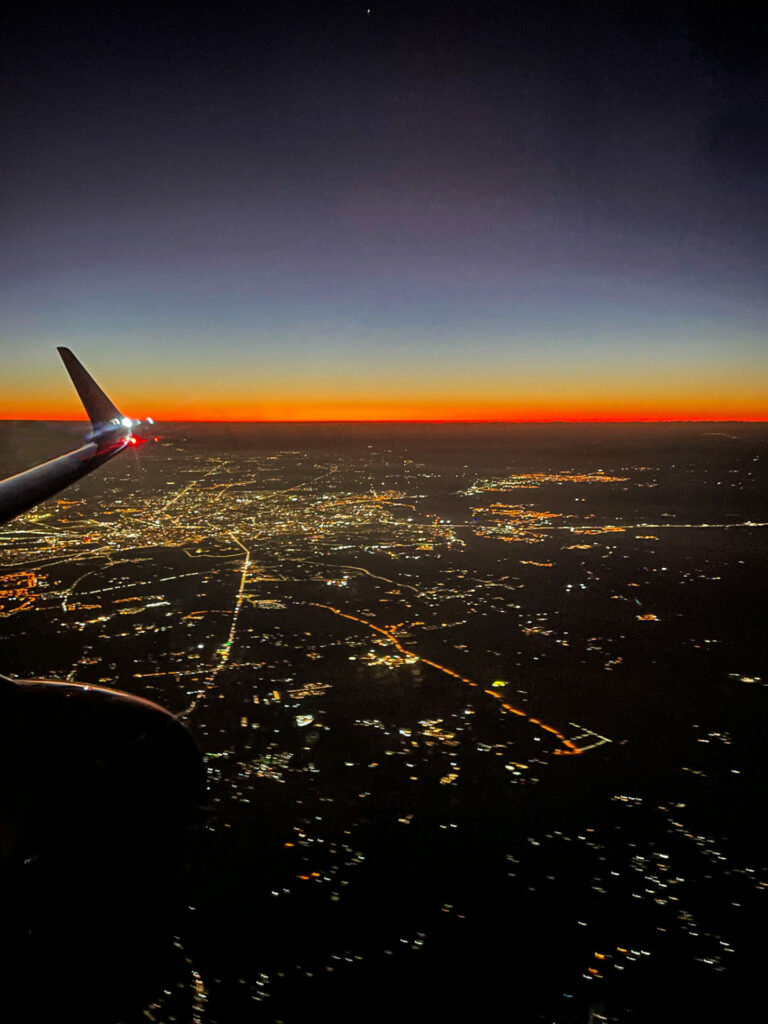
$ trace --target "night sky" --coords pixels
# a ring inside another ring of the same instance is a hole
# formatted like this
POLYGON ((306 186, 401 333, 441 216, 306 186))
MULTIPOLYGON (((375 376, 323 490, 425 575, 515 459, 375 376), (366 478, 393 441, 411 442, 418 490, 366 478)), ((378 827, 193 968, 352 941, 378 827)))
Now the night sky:
POLYGON ((127 413, 159 419, 372 419, 768 418, 768 31, 745 6, 692 3, 363 3, 358 4, 202 5, 144 13, 136 4, 18 5, 2 22, 1 347, 4 371, 0 417, 81 417, 54 346, 70 345, 127 413))

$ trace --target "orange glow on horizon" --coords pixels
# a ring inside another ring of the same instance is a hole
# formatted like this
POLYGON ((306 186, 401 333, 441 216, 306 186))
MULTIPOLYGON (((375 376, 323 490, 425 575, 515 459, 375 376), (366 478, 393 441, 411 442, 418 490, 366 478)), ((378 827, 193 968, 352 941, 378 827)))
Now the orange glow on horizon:
MULTIPOLYGON (((352 410, 331 405, 326 408, 262 409, 256 414, 248 415, 247 411, 239 408, 228 411, 220 406, 191 408, 170 406, 160 409, 153 407, 153 416, 157 424, 177 422, 206 423, 352 423, 362 422, 381 423, 561 423, 712 422, 768 422, 768 407, 690 407, 681 402, 680 407, 655 409, 639 408, 635 411, 586 408, 579 410, 550 407, 517 411, 501 410, 439 408, 434 410, 356 407, 352 410)), ((59 407, 30 405, 21 406, 0 403, 0 421, 82 422, 86 426, 87 420, 69 405, 59 407)))
MULTIPOLYGON (((543 399, 523 392, 499 399, 498 394, 485 400, 475 394, 460 398, 428 393, 421 397, 381 395, 317 398, 310 394, 284 395, 266 392, 264 397, 225 396, 202 391, 166 396, 157 392, 150 394, 135 387, 115 388, 113 397, 125 414, 144 420, 149 414, 158 422, 408 422, 526 423, 567 422, 573 423, 721 421, 768 422, 768 399, 761 390, 730 387, 719 394, 709 387, 706 394, 627 394, 608 387, 581 394, 551 394, 543 399)), ((0 396, 0 420, 84 421, 84 413, 75 395, 55 391, 28 397, 0 396)))
MULTIPOLYGON (((200 424, 285 424, 289 423, 302 424, 384 423, 415 424, 490 424, 622 424, 645 423, 685 423, 689 422, 712 423, 757 423, 768 422, 768 411, 760 415, 720 414, 716 412, 696 414, 627 415, 577 416, 560 415, 522 416, 501 416, 463 415, 435 417, 363 415, 355 417, 344 416, 310 417, 267 417, 247 419, 238 417, 227 418, 215 415, 194 417, 187 415, 171 416, 157 421, 158 425, 183 423, 200 424)), ((0 416, 0 422, 81 422, 85 430, 89 422, 78 416, 42 414, 42 410, 39 415, 6 413, 0 416)))

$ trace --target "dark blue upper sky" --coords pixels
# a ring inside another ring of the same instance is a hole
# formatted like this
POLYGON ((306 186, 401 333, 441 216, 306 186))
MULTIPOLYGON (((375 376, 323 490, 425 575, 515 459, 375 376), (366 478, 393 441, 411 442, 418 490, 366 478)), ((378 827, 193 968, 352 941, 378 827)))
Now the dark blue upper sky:
POLYGON ((515 411, 537 401, 565 411, 587 394, 600 415, 615 397, 641 393, 647 404, 677 402, 683 415, 727 391, 729 409, 756 416, 766 384, 768 90, 764 25, 736 6, 717 14, 695 3, 406 4, 251 7, 222 4, 143 12, 130 5, 19 9, 6 20, 3 45, 2 344, 12 383, 23 396, 53 344, 64 343, 116 366, 130 345, 137 379, 151 377, 155 403, 182 385, 188 398, 243 408, 257 392, 262 416, 278 396, 287 415, 329 404, 438 412, 445 407, 515 411))

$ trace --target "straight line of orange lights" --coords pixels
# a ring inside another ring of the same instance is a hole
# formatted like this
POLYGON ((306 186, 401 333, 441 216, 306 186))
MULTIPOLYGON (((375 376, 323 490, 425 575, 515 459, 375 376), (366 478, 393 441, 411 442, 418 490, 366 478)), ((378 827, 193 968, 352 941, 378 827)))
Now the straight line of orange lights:
MULTIPOLYGON (((392 630, 377 625, 365 619, 343 611, 332 606, 310 601, 310 605, 327 610, 341 617, 361 624, 385 637, 402 655, 415 659, 471 687, 482 689, 478 683, 445 666, 417 654, 403 647, 392 630)), ((530 716, 523 710, 502 701, 502 695, 491 689, 483 689, 484 693, 500 701, 504 711, 526 719, 529 723, 555 736, 562 745, 562 749, 556 749, 554 753, 560 755, 576 755, 584 752, 557 729, 542 722, 538 719, 530 716)))

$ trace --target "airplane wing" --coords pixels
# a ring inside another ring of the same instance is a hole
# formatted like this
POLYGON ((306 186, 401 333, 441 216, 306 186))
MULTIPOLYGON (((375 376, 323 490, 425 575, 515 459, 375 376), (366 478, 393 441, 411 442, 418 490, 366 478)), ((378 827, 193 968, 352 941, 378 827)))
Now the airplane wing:
POLYGON ((134 423, 120 412, 68 348, 60 347, 59 352, 91 422, 91 430, 86 438, 86 444, 73 451, 0 482, 0 524, 6 522, 59 492, 132 445, 141 442, 133 433, 134 423))
POLYGON ((69 348, 63 347, 57 348, 91 422, 94 434, 103 430, 111 424, 116 425, 121 423, 130 425, 130 421, 125 419, 122 414, 85 369, 69 348))

